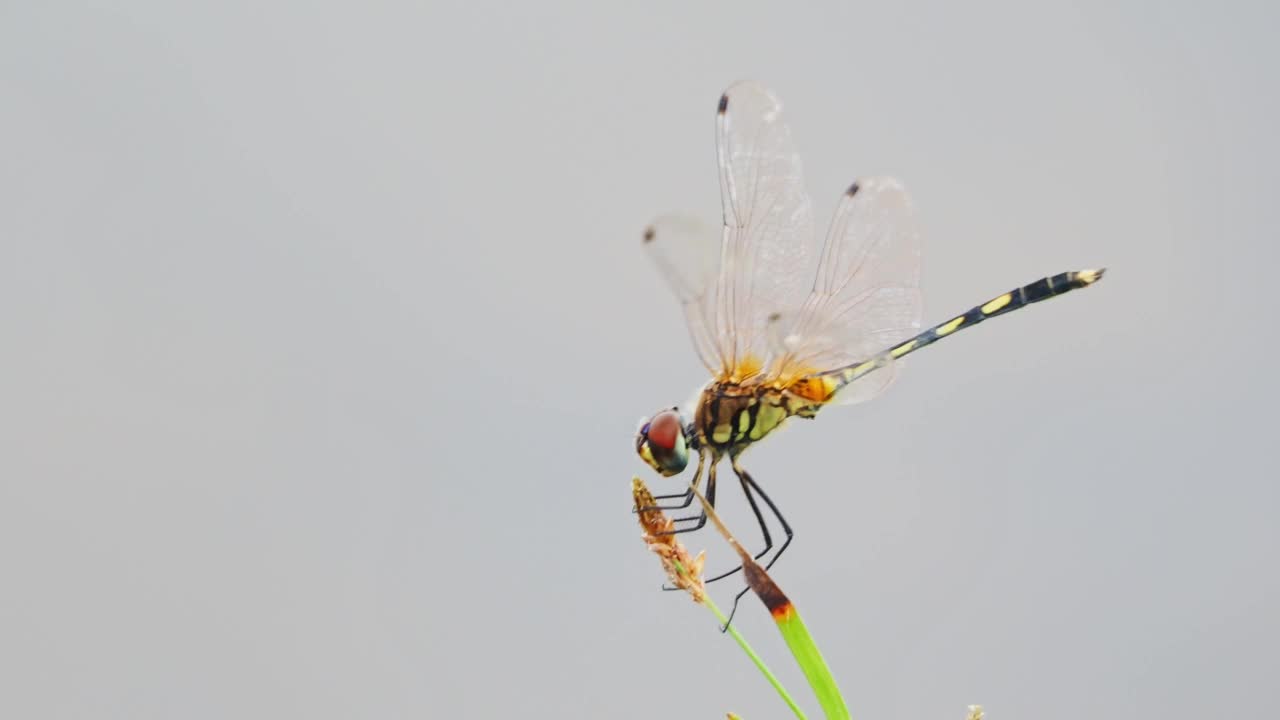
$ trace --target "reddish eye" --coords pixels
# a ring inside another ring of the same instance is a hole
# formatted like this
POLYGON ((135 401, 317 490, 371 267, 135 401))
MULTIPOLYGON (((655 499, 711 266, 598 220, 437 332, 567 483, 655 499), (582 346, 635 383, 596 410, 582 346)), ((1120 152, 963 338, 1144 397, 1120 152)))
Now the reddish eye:
POLYGON ((672 411, 665 411, 655 416, 650 422, 647 437, 651 443, 667 450, 674 448, 678 436, 681 431, 680 422, 678 414, 672 411))

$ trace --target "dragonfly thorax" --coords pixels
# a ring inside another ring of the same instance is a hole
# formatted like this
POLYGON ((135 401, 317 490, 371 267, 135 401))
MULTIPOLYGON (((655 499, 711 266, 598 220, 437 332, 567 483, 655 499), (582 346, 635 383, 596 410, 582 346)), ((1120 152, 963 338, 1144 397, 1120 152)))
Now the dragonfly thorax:
POLYGON ((813 403, 785 390, 764 386, 748 386, 727 382, 718 382, 710 385, 704 390, 698 403, 694 425, 699 443, 720 451, 731 451, 758 441, 777 428, 790 416, 812 417, 818 407, 813 403))

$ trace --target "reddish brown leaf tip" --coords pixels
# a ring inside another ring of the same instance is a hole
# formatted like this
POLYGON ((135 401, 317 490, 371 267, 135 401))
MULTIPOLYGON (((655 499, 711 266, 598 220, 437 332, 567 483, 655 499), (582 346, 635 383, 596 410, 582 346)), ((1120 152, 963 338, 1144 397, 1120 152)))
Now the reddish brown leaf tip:
POLYGON ((788 615, 792 612, 792 606, 790 600, 756 562, 744 563, 744 572, 747 583, 776 619, 788 615))
POLYGON ((794 606, 787 600, 782 606, 770 608, 770 613, 776 622, 781 622, 790 618, 794 611, 794 606))

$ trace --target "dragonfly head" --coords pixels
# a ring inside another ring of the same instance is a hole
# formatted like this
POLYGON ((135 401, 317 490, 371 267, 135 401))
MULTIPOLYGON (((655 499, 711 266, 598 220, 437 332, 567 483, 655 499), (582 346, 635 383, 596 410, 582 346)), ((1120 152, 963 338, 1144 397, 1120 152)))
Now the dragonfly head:
POLYGON ((636 451, 644 461, 662 475, 669 477, 681 473, 689 462, 689 447, 685 434, 685 426, 677 408, 671 408, 660 411, 641 425, 636 438, 636 451))

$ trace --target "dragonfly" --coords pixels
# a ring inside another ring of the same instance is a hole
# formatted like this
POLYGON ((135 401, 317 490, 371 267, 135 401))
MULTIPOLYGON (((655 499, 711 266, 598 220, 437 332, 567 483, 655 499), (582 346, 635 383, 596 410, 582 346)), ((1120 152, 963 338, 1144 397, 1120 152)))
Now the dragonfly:
MULTIPOLYGON (((694 350, 712 378, 683 406, 666 407, 640 423, 634 446, 641 459, 660 475, 672 477, 685 471, 693 454, 697 457, 695 474, 686 492, 655 496, 653 509, 676 510, 689 507, 705 475, 707 503, 714 508, 718 466, 726 457, 762 532, 764 548, 754 557, 759 560, 775 548, 761 504, 775 517, 785 536, 764 568, 773 567, 795 535, 777 505, 743 466, 742 454, 793 418, 812 419, 825 407, 860 404, 881 394, 896 378, 904 357, 984 321, 1097 283, 1105 269, 1069 271, 1046 277, 1004 293, 921 332, 920 232, 909 196, 900 182, 891 177, 861 177, 845 190, 821 243, 815 233, 811 200, 804 186, 801 162, 777 96, 757 81, 740 81, 720 96, 716 113, 716 143, 722 211, 719 228, 682 213, 659 216, 642 231, 642 246, 680 304, 694 350)), ((708 517, 704 511, 677 519, 673 534, 702 529, 708 517)), ((740 570, 741 565, 706 581, 717 581, 740 570)))

